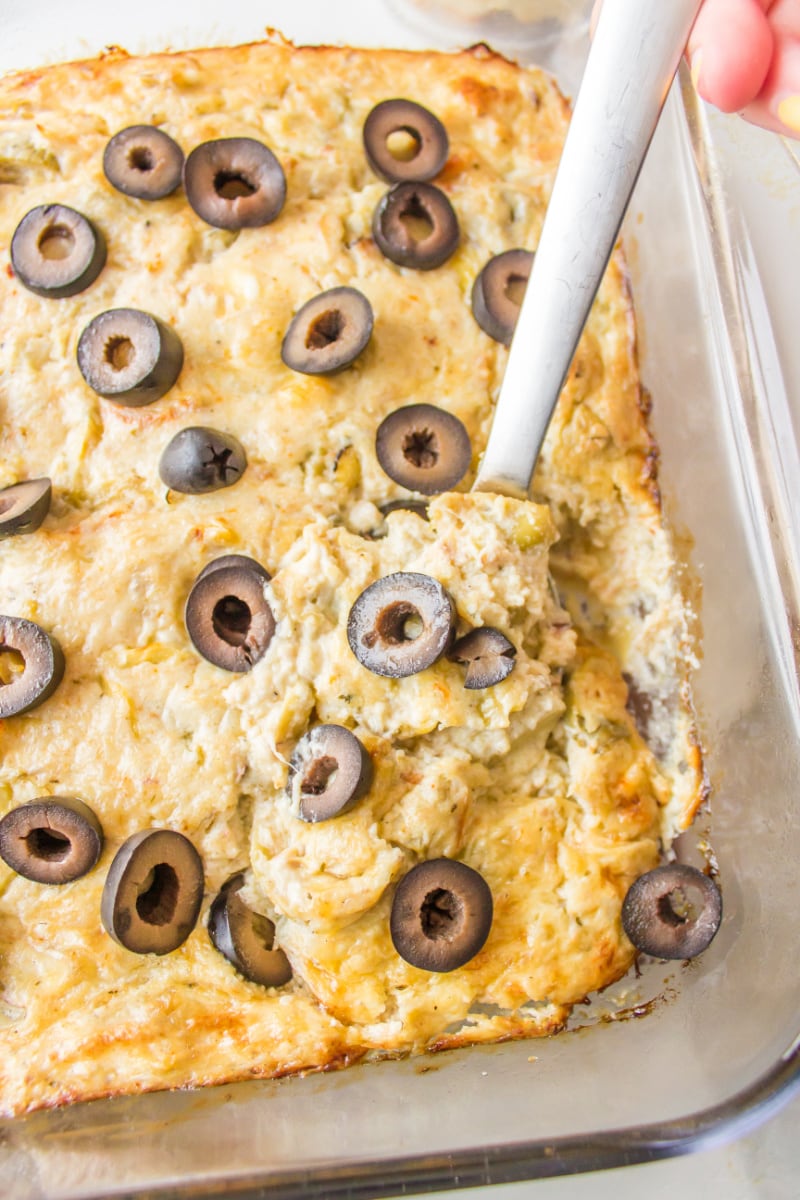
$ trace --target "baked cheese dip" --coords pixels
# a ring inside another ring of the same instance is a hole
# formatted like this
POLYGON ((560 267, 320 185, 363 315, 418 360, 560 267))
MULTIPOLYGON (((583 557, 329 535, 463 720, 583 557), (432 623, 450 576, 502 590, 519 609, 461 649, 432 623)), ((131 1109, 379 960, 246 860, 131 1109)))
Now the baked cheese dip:
POLYGON ((132 59, 121 52, 0 80, 0 571, 0 1106, 6 1115, 101 1096, 319 1069, 375 1057, 557 1032, 576 1002, 626 973, 638 952, 688 958, 713 936, 715 887, 703 876, 675 880, 659 862, 704 795, 686 676, 691 657, 677 562, 661 513, 623 259, 615 254, 578 347, 527 502, 471 492, 570 113, 553 82, 479 47, 455 55, 294 47, 279 42, 132 59))

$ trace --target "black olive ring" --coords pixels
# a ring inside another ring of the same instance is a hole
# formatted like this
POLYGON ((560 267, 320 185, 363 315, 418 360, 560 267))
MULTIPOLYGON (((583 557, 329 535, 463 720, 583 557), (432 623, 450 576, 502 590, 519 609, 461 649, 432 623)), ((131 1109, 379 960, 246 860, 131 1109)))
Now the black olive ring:
POLYGON ((442 122, 430 111, 418 103, 404 99, 390 99, 379 103, 370 112, 363 126, 363 141, 366 157, 373 171, 388 182, 423 182, 434 178, 445 164, 449 150, 448 135, 442 122), (409 155, 394 154, 390 141, 393 134, 406 134, 409 141, 409 155))
POLYGON ((166 132, 152 125, 135 125, 122 129, 108 141, 103 156, 103 170, 110 184, 123 194, 135 198, 151 201, 163 198, 173 193, 181 182, 184 159, 183 150, 166 132))
POLYGON ((505 345, 510 345, 521 307, 521 294, 527 285, 533 262, 533 253, 523 249, 513 249, 494 256, 485 265, 474 281, 471 296, 472 312, 478 324, 491 338, 505 345))
POLYGON ((396 572, 380 579, 362 591, 352 606, 348 619, 347 634, 351 650, 364 667, 380 676, 398 678, 415 674, 434 664, 449 648, 454 634, 456 611, 453 599, 438 581, 424 574, 412 572, 396 572))
POLYGON ((490 888, 480 873, 462 862, 444 857, 419 863, 403 877, 396 890, 390 915, 390 934, 397 953, 413 966, 433 972, 448 972, 466 964, 481 950, 489 935, 493 918, 493 900, 490 888))
POLYGON ((224 956, 244 978, 265 987, 281 987, 292 979, 292 969, 286 954, 274 946, 275 927, 272 921, 248 907, 241 898, 239 893, 244 884, 244 874, 240 871, 227 880, 211 905, 208 918, 208 931, 210 940, 219 953, 224 956))
POLYGON ((108 934, 121 945, 133 953, 163 955, 177 949, 187 938, 196 924, 203 896, 204 878, 202 861, 194 845, 182 833, 167 829, 150 829, 135 834, 128 838, 114 856, 105 881, 101 903, 101 920, 108 934))
POLYGON ((23 217, 13 234, 10 251, 12 267, 18 279, 29 291, 44 297, 57 299, 71 297, 88 288, 102 271, 106 261, 106 244, 101 232, 86 216, 66 205, 52 204, 34 207, 23 217))
POLYGON ((52 497, 52 484, 49 478, 44 477, 36 479, 28 480, 0 489, 0 540, 12 536, 28 534, 36 531, 41 525, 49 511, 52 497))
POLYGON ((430 183, 398 183, 386 193, 377 206, 373 217, 372 230, 375 243, 386 258, 399 265, 420 270, 429 270, 437 268, 450 258, 457 248, 460 240, 460 230, 455 212, 448 198, 443 191, 430 183))
POLYGON ((304 374, 333 374, 350 365, 366 347, 372 335, 374 316, 369 300, 355 288, 342 286, 330 289, 310 299, 296 313, 289 325, 281 346, 281 359, 289 368, 304 374))
POLYGON ((501 631, 489 626, 476 627, 455 642, 448 654, 448 659, 466 665, 464 684, 466 689, 476 690, 494 686, 508 677, 515 665, 516 649, 501 631))
POLYGON ((232 672, 248 672, 265 653, 275 632, 275 620, 264 593, 264 585, 271 577, 261 565, 245 556, 229 555, 213 561, 205 567, 193 584, 186 601, 184 617, 189 637, 200 655, 214 665, 232 672))
POLYGON ((212 226, 230 230, 264 226, 276 219, 284 206, 286 195, 286 179, 280 163, 272 151, 258 140, 246 136, 207 141, 194 148, 184 162, 183 179, 187 200, 197 215, 212 226))
POLYGON ((0 857, 18 874, 32 881, 45 884, 64 884, 80 878, 91 870, 97 862, 103 847, 103 831, 98 819, 90 807, 76 797, 52 796, 31 801, 11 810, 0 822, 0 857))
POLYGON ((300 819, 312 823, 328 820, 350 809, 370 788, 373 777, 373 765, 369 754, 359 738, 345 727, 333 724, 323 724, 314 727, 299 740, 291 760, 290 792, 297 796, 297 813, 300 819))
POLYGON ((77 346, 77 360, 80 371, 89 387, 98 394, 126 407, 142 407, 160 399, 176 382, 183 365, 183 348, 179 336, 174 330, 152 314, 134 308, 118 308, 105 311, 96 316, 82 332, 77 346))
POLYGON ((231 434, 203 426, 189 426, 176 433, 163 450, 158 467, 161 480, 171 490, 185 494, 204 494, 232 486, 238 482, 247 467, 246 453, 240 442, 231 434))
POLYGON ((34 622, 21 618, 0 615, 0 654, 9 653, 21 662, 21 669, 4 684, 0 678, 0 719, 25 713, 50 697, 62 680, 65 666, 63 654, 58 641, 34 622))
POLYGON ((382 421, 376 432, 375 449, 380 466, 391 479, 402 486, 425 495, 432 495, 453 489, 459 484, 470 467, 472 456, 471 442, 467 429, 454 414, 431 404, 419 403, 397 408, 382 421))
POLYGON ((621 915, 624 930, 632 944, 641 952, 663 959, 686 959, 694 957, 706 949, 718 931, 722 916, 722 897, 713 879, 687 864, 673 863, 660 866, 640 876, 629 889, 623 903, 621 915))

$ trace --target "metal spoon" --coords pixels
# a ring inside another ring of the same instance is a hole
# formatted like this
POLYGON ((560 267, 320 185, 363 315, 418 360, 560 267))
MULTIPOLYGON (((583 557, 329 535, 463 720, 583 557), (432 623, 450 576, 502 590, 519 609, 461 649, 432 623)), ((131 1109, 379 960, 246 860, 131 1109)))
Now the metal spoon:
POLYGON ((473 489, 526 497, 536 461, 584 325, 612 251, 637 178, 702 0, 604 0, 573 114, 511 348, 487 447, 473 489))

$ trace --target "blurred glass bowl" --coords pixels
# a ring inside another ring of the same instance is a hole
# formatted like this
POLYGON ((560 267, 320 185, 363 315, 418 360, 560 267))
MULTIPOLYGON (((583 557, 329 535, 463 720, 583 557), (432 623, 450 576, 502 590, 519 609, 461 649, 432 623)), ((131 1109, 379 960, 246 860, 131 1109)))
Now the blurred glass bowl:
POLYGON ((593 0, 386 0, 393 14, 438 44, 450 47, 485 42, 497 50, 520 61, 540 65, 553 73, 566 90, 573 90, 579 81, 588 48, 588 33, 593 0))

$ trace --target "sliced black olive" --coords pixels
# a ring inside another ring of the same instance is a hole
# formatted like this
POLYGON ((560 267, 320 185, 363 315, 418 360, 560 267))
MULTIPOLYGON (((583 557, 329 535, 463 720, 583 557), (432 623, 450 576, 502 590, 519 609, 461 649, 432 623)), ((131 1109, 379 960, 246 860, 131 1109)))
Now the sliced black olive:
POLYGON ((431 495, 450 490, 458 484, 469 469, 472 453, 469 435, 462 422, 452 414, 433 405, 423 403, 405 406, 394 411, 381 422, 376 435, 376 455, 381 466, 388 476, 401 485, 422 494, 431 495))
POLYGON ((638 951, 663 959, 687 959, 698 955, 710 944, 720 925, 722 914, 722 899, 718 888, 712 879, 690 865, 674 863, 661 866, 641 875, 629 889, 622 906, 622 923, 626 934, 638 951))
POLYGON ((202 861, 192 842, 176 830, 152 829, 134 834, 125 841, 113 859, 104 885, 101 903, 101 920, 108 934, 121 945, 134 953, 163 955, 177 949, 187 938, 196 924, 202 902, 204 881, 202 861))
POLYGON ((388 182, 427 181, 436 176, 445 164, 449 150, 448 135, 442 122, 426 108, 412 101, 403 99, 391 99, 377 104, 368 115, 363 128, 363 140, 366 157, 372 170, 388 182))
POLYGON ((183 346, 176 332, 153 315, 137 309, 121 308, 105 311, 94 318, 81 334, 77 349, 77 362, 86 383, 98 394, 127 407, 141 407, 158 400, 174 385, 183 365, 183 346))
POLYGON ((368 587, 358 596, 349 613, 347 632, 350 647, 363 666, 378 675, 397 678, 418 673, 435 663, 447 650, 452 640, 456 616, 454 601, 438 581, 424 574, 411 572, 398 572, 382 578, 368 587))
POLYGON ((52 493, 51 479, 44 477, 15 484, 0 490, 0 540, 12 536, 30 533, 38 529, 49 511, 52 493))
MULTIPOLYGON (((409 498, 392 501, 378 506, 378 510, 383 518, 395 511, 408 511, 414 514, 422 520, 428 521, 428 502, 415 500, 409 498)), ((370 540, 380 540, 386 537, 389 531, 384 519, 372 529, 368 531, 360 531, 362 535, 370 540)))
POLYGON ((465 964, 479 952, 488 938, 493 918, 493 899, 488 884, 476 870, 457 860, 439 858, 420 863, 405 875, 396 889, 390 917, 390 934, 397 953, 413 966, 432 972, 448 972, 465 964))
POLYGON ((454 643, 448 655, 451 660, 467 665, 464 682, 465 689, 481 689, 493 686, 508 677, 515 665, 516 650, 512 643, 497 629, 487 626, 474 629, 454 643))
POLYGON ((263 226, 273 221, 283 208, 286 195, 286 181, 282 167, 272 151, 258 141, 247 136, 214 140, 203 143, 193 149, 186 160, 183 173, 185 192, 190 205, 201 218, 213 226, 229 230, 263 226))
POLYGON ((337 287, 321 293, 304 304, 291 321, 281 346, 281 357, 286 366, 296 371, 307 374, 331 374, 348 366, 364 350, 372 334, 374 319, 370 302, 361 292, 351 287, 337 287))
POLYGON ((99 820, 89 806, 77 798, 54 796, 31 801, 10 811, 0 822, 0 856, 17 873, 32 881, 47 884, 63 884, 79 878, 94 868, 102 850, 103 832, 99 820))
POLYGON ((213 569, 206 568, 195 581, 188 596, 184 614, 187 631, 197 651, 211 663, 232 672, 248 672, 266 652, 275 630, 274 617, 264 594, 264 584, 269 577, 262 569, 234 564, 213 569))
POLYGON ((623 676, 628 689, 626 708, 631 716, 640 735, 645 741, 649 741, 654 710, 652 697, 645 691, 639 688, 636 680, 628 673, 624 671, 623 676))
POLYGON ((16 276, 27 289, 41 296, 52 298, 65 298, 83 291, 97 278, 106 261, 106 244, 101 232, 88 218, 68 206, 54 204, 38 206, 24 216, 15 230, 11 243, 11 263, 16 276))
POLYGON ((114 135, 106 145, 103 158, 103 170, 109 182, 124 195, 146 200, 156 200, 167 196, 174 192, 181 182, 184 158, 182 149, 168 134, 152 125, 136 125, 125 128, 114 135))
POLYGON ((473 315, 482 329, 495 340, 507 345, 511 342, 534 257, 531 252, 521 249, 514 249, 495 256, 484 266, 474 283, 471 298, 473 315))
POLYGON ((429 521, 428 507, 428 503, 424 501, 418 501, 410 499, 399 499, 389 502, 387 502, 379 506, 379 510, 385 517, 395 511, 408 511, 413 513, 423 520, 429 521))
POLYGON ((280 987, 292 979, 292 968, 286 955, 281 949, 274 949, 275 926, 271 920, 249 908, 238 895, 244 883, 244 873, 238 873, 226 881, 210 908, 208 922, 208 932, 213 945, 246 979, 266 987, 280 987))
POLYGON ((360 740, 348 729, 340 725, 327 724, 314 727, 298 742, 290 764, 291 770, 290 789, 299 798, 298 815, 303 821, 316 822, 327 820, 344 812, 369 790, 373 775, 372 760, 360 740))
POLYGON ((61 681, 64 671, 64 658, 58 642, 31 620, 0 615, 0 719, 21 714, 39 705, 53 693, 61 681), (4 668, 4 659, 9 670, 4 668))
POLYGON ((226 554, 213 559, 205 566, 197 577, 197 582, 209 574, 223 567, 237 567, 255 572, 258 576, 266 582, 270 580, 271 576, 261 564, 248 556, 239 554, 226 554))
POLYGON ((165 485, 175 491, 190 494, 200 494, 231 486, 239 480, 247 465, 245 451, 237 439, 229 434, 200 426, 184 428, 172 438, 163 452, 159 464, 159 474, 165 485))
POLYGON ((379 202, 374 214, 372 227, 374 240, 385 257, 396 264, 421 270, 428 270, 440 267, 455 251, 460 241, 460 232, 455 212, 447 196, 435 186, 427 183, 399 183, 390 189, 379 202))

